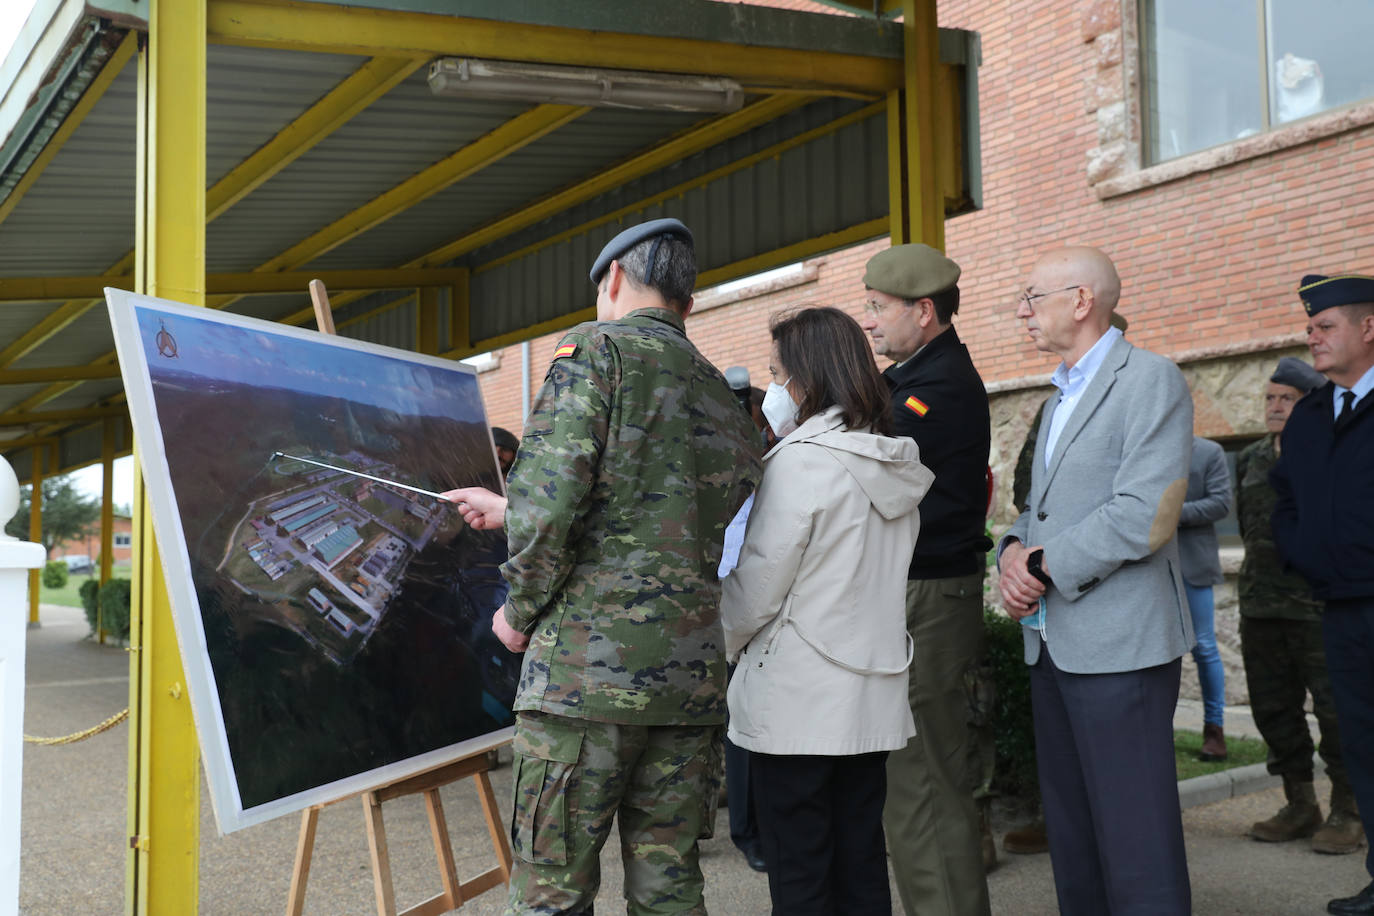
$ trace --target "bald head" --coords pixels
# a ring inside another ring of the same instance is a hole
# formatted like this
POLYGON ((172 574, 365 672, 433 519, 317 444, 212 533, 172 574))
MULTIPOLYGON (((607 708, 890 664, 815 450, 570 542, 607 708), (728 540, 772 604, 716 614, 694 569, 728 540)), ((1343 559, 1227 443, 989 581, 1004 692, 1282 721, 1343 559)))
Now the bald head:
POLYGON ((1086 287, 1093 293, 1093 311, 1101 315, 1103 329, 1108 325, 1110 314, 1119 302, 1121 286, 1120 278, 1112 260, 1100 250, 1089 246, 1068 246, 1049 252, 1040 259, 1036 269, 1045 269, 1057 285, 1086 287))
POLYGON ((1038 349, 1058 353, 1070 366, 1107 331, 1120 297, 1120 279, 1112 260, 1100 250, 1086 246, 1068 246, 1046 252, 1035 264, 1026 280, 1024 304, 1018 308, 1018 316, 1026 320, 1028 332, 1038 349))

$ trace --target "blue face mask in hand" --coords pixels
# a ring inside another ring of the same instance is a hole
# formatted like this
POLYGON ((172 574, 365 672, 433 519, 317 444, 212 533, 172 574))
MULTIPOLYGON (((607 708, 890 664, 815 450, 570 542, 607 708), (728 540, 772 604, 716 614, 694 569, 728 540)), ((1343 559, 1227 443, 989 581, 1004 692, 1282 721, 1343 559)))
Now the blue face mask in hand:
POLYGON ((762 403, 761 410, 776 435, 781 439, 797 428, 799 408, 784 386, 790 378, 782 383, 770 383, 762 403))

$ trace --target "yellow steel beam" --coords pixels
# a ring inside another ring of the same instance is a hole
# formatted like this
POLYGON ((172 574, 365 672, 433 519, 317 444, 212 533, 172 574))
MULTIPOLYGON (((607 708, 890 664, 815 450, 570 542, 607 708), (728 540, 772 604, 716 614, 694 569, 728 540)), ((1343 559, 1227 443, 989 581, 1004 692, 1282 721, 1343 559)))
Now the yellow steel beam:
MULTIPOLYGON (((145 495, 139 492, 136 540, 140 569, 134 584, 135 629, 131 641, 130 809, 126 909, 136 916, 170 913, 193 914, 198 910, 199 786, 198 749, 184 673, 145 495)), ((136 283, 140 292, 193 305, 204 304, 206 200, 206 0, 151 0, 148 47, 140 57, 136 283)))
MULTIPOLYGON (((31 542, 42 543, 42 488, 44 472, 44 457, 45 447, 39 443, 32 448, 31 463, 30 525, 29 538, 31 542)), ((40 581, 40 570, 36 568, 29 571, 29 623, 30 627, 39 625, 40 581)))
POLYGON ((25 435, 20 438, 0 441, 0 453, 7 455, 15 451, 36 446, 48 446, 53 440, 50 436, 34 435, 25 435))
POLYGON ((433 355, 440 351, 439 338, 439 288, 430 286, 420 289, 420 298, 416 314, 416 349, 419 353, 433 355))
POLYGON ((907 179, 905 125, 903 94, 900 90, 893 90, 887 96, 887 154, 889 209, 889 234, 892 245, 907 244, 910 238, 909 215, 907 211, 908 200, 906 191, 907 179))
POLYGON ((909 242, 920 242, 939 249, 944 249, 944 204, 940 186, 936 144, 935 97, 939 59, 935 0, 902 0, 902 25, 904 37, 903 83, 905 128, 907 216, 910 229, 909 242))
POLYGON ((308 237, 256 268, 255 272, 279 271, 297 268, 451 185, 550 133, 589 111, 587 107, 545 104, 537 106, 498 127, 437 163, 427 168, 308 237))
POLYGON ((218 181, 207 193, 206 212, 207 221, 213 220, 400 83, 424 63, 423 59, 380 57, 366 63, 274 136, 271 140, 218 181))
MULTIPOLYGON (((113 565, 112 551, 113 543, 113 489, 116 421, 107 418, 102 424, 102 448, 101 452, 102 480, 101 536, 100 559, 100 583, 105 583, 111 578, 113 565)), ((98 628, 98 640, 103 643, 105 639, 102 619, 98 628)))
POLYGON ((539 250, 585 233, 598 226, 616 221, 629 214, 681 196, 690 191, 762 162, 775 158, 790 150, 882 113, 887 103, 880 101, 860 109, 694 178, 642 199, 635 201, 561 232, 482 264, 475 272, 481 273, 525 257, 539 250))
POLYGON ((647 35, 637 35, 454 16, 374 10, 319 3, 295 3, 284 0, 213 0, 210 8, 209 39, 214 42, 272 48, 348 54, 382 54, 423 57, 469 55, 572 65, 645 70, 675 69, 734 78, 748 84, 882 93, 901 84, 899 61, 862 55, 647 35))
MULTIPOLYGON (((376 290, 453 284, 461 272, 461 268, 399 268, 356 270, 210 273, 205 276, 206 294, 253 294, 301 292, 308 288, 311 279, 321 279, 330 290, 376 290)), ((127 273, 120 276, 105 275, 82 277, 34 277, 0 278, 0 302, 22 302, 76 298, 102 297, 105 286, 125 288, 133 283, 133 276, 127 273)))
POLYGON ((78 408, 43 411, 11 411, 0 413, 0 427, 31 425, 33 424, 90 420, 126 414, 126 409, 123 405, 112 407, 100 407, 78 408))
POLYGON ((0 369, 0 385, 32 384, 84 380, 115 378, 120 376, 119 367, 115 365, 86 365, 82 366, 53 367, 26 369, 0 369))
POLYGON ((46 144, 0 206, 0 224, 4 221, 23 197, 27 193, 84 120, 137 50, 137 32, 130 30, 46 144))
POLYGON ((448 243, 407 264, 407 267, 444 263, 634 180, 777 118, 812 101, 814 96, 774 95, 754 103, 738 111, 693 128, 658 146, 601 172, 589 179, 531 204, 448 243))
MULTIPOLYGON (((856 244, 885 234, 888 224, 887 217, 882 217, 841 230, 702 272, 697 278, 697 288, 703 288, 756 273, 822 253, 856 244)), ((447 358, 458 359, 510 345, 568 328, 583 321, 594 320, 596 313, 592 306, 519 330, 475 341, 465 347, 460 345, 440 355, 447 358)))

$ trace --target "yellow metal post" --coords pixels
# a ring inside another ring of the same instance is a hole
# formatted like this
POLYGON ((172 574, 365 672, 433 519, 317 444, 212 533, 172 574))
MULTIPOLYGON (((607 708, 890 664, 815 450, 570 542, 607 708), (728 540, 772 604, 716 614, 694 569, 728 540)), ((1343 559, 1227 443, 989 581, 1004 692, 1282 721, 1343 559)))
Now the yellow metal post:
MULTIPOLYGON (((172 617, 145 494, 140 486, 136 498, 134 604, 131 626, 130 832, 125 911, 134 914, 194 914, 198 908, 199 777, 196 737, 172 617)), ((135 271, 138 290, 191 305, 205 304, 206 0, 151 0, 148 42, 139 59, 138 186, 135 271)))
MULTIPOLYGON (((113 541, 113 475, 115 420, 106 418, 102 426, 102 500, 100 546, 100 584, 104 584, 111 578, 113 561, 112 555, 113 541)), ((104 643, 106 634, 103 625, 103 617, 97 613, 97 638, 100 643, 104 643)))
MULTIPOLYGON (((42 543, 42 496, 44 472, 44 445, 39 445, 32 449, 31 466, 31 495, 29 540, 35 543, 42 543)), ((41 569, 36 568, 29 571, 29 627, 39 627, 39 608, 41 577, 41 569)))
MULTIPOLYGON (((918 242, 944 249, 944 204, 939 181, 935 94, 939 64, 936 0, 902 0, 904 43, 903 78, 900 105, 889 104, 890 120, 895 107, 900 109, 899 138, 889 134, 889 150, 900 141, 902 167, 899 173, 890 166, 890 174, 899 179, 899 187, 891 191, 894 206, 892 220, 894 224, 904 221, 905 242, 918 242), (899 215, 895 208, 897 193, 902 195, 905 211, 899 215)), ((893 243, 899 243, 894 232, 893 243)))
POLYGON ((430 286, 420 288, 418 307, 416 312, 417 318, 416 349, 418 353, 434 355, 441 351, 439 340, 439 310, 440 288, 430 286))

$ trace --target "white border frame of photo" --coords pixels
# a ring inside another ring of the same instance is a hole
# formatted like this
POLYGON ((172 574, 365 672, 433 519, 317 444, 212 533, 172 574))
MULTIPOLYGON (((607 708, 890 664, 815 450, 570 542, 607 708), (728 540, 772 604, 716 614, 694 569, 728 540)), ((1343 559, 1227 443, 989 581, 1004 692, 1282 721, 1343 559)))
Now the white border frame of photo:
MULTIPOLYGON (((501 746, 511 739, 514 728, 510 726, 245 809, 242 805, 207 644, 180 513, 173 488, 144 345, 136 314, 138 308, 295 339, 328 348, 384 356, 475 376, 477 371, 461 362, 200 307, 106 287, 105 292, 134 435, 134 441, 157 541, 213 808, 220 831, 226 834, 316 805, 339 801, 501 746)), ((487 423, 485 405, 479 401, 483 422, 487 423)), ((499 467, 492 444, 493 465, 499 467)))

